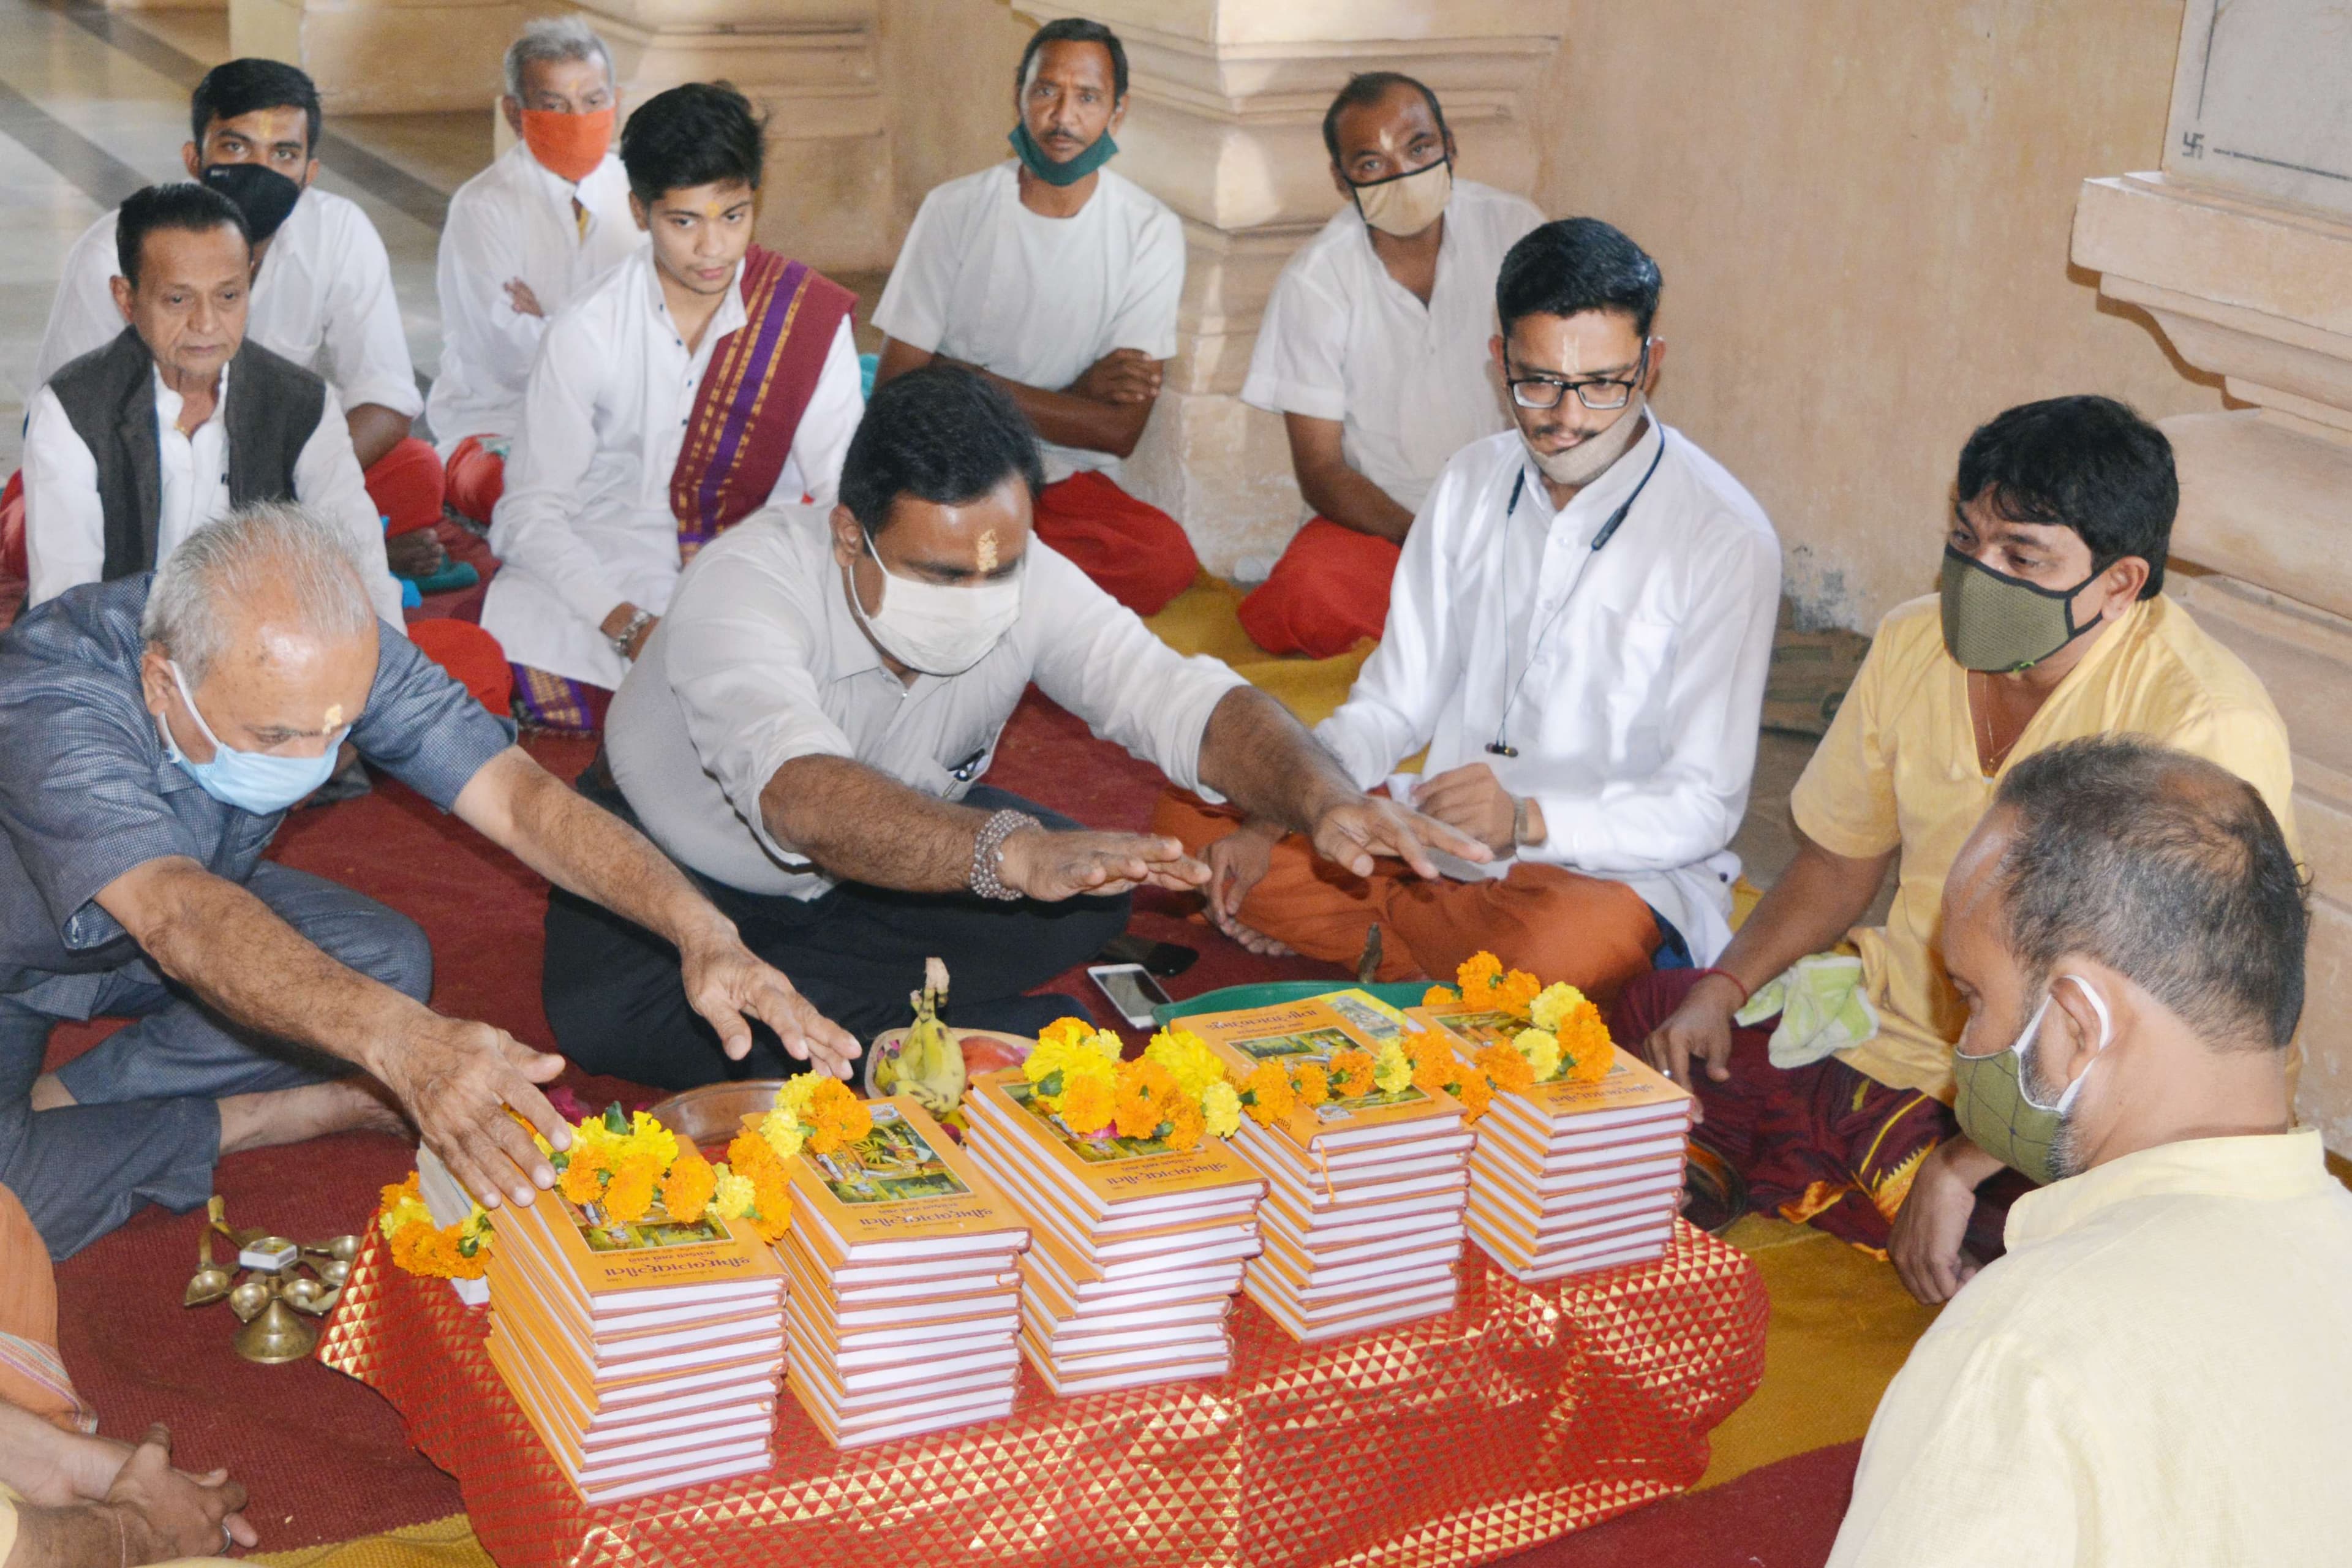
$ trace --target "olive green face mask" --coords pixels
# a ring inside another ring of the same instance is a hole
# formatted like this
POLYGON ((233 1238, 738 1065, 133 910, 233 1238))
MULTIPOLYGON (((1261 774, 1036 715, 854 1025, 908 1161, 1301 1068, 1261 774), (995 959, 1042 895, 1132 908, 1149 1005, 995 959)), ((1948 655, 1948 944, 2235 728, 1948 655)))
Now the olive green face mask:
POLYGON ((2096 620, 2077 626, 2073 617, 2073 600, 2097 574, 2066 590, 2054 590, 1995 571, 1947 545, 1941 576, 1941 625, 1948 653, 1965 668, 1991 673, 2014 673, 2035 666, 2102 623, 2096 620))

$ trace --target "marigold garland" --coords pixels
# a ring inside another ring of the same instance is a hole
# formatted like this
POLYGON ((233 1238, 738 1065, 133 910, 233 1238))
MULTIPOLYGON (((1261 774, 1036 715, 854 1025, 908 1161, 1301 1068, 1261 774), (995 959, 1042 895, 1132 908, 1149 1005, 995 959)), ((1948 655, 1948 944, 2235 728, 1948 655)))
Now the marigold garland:
MULTIPOLYGON (((1615 1047, 1599 1008, 1577 988, 1563 982, 1544 985, 1522 971, 1505 971, 1494 954, 1481 951, 1457 969, 1458 991, 1433 985, 1424 997, 1424 1005, 1433 1006, 1465 1001, 1484 1010, 1499 1011, 1527 1026, 1516 1031, 1507 1043, 1490 1043, 1476 1053, 1473 1073, 1447 1089, 1466 1105, 1477 1096, 1481 1114, 1494 1092, 1527 1093, 1538 1084, 1555 1081, 1595 1082, 1606 1077, 1615 1064, 1615 1047)), ((1428 1066, 1416 1058, 1415 1083, 1423 1083, 1428 1066)))
POLYGON ((492 1237, 489 1218, 478 1204, 464 1220, 446 1226, 436 1226, 419 1193, 419 1173, 413 1172, 401 1183, 381 1188, 378 1226, 389 1245, 395 1265, 411 1273, 432 1278, 481 1279, 488 1265, 492 1237))
MULTIPOLYGON (((1180 1152, 1195 1148, 1207 1137, 1229 1138, 1238 1131, 1244 1112, 1262 1123, 1273 1118, 1274 1093, 1260 1081, 1264 1068, 1240 1087, 1229 1080, 1223 1062, 1202 1038, 1179 1026, 1154 1034, 1139 1059, 1124 1060, 1119 1036, 1079 1018, 1066 1016, 1044 1029, 1023 1068, 1038 1104, 1076 1136, 1157 1140, 1180 1152), (1253 1092, 1247 1083, 1260 1083, 1260 1091, 1253 1092)), ((1289 1087, 1278 1066, 1272 1073, 1289 1087)))

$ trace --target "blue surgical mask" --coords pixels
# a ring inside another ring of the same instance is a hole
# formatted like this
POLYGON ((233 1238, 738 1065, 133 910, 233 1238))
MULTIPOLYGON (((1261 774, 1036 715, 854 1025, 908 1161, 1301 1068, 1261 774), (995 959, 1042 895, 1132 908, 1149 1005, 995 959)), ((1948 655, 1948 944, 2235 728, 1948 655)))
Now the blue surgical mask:
POLYGON ((169 724, 159 720, 158 727, 167 754, 214 799, 257 816, 283 812, 318 789, 333 773, 338 747, 349 726, 334 731, 317 757, 289 757, 234 750, 219 740, 203 716, 175 661, 165 661, 188 713, 214 749, 213 760, 200 764, 184 754, 173 740, 169 724))

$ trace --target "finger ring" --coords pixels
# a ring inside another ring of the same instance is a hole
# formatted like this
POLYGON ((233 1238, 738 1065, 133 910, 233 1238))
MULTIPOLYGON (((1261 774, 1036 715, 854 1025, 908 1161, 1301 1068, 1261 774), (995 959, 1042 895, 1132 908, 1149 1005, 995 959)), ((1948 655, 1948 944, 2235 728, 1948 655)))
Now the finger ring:
POLYGON ((229 1525, 224 1521, 221 1524, 223 1538, 222 1556, 226 1557, 233 1552, 236 1543, 233 1532, 229 1525))

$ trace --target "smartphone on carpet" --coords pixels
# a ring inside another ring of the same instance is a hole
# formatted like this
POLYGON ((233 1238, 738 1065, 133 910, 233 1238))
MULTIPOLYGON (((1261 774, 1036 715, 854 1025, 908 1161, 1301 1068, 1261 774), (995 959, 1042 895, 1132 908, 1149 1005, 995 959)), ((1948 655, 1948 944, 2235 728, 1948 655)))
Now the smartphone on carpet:
POLYGON ((1120 963, 1088 966, 1086 973, 1121 1016, 1132 1028, 1150 1028, 1154 1025, 1153 1010, 1156 1005, 1168 1005, 1172 999, 1140 963, 1120 963))

